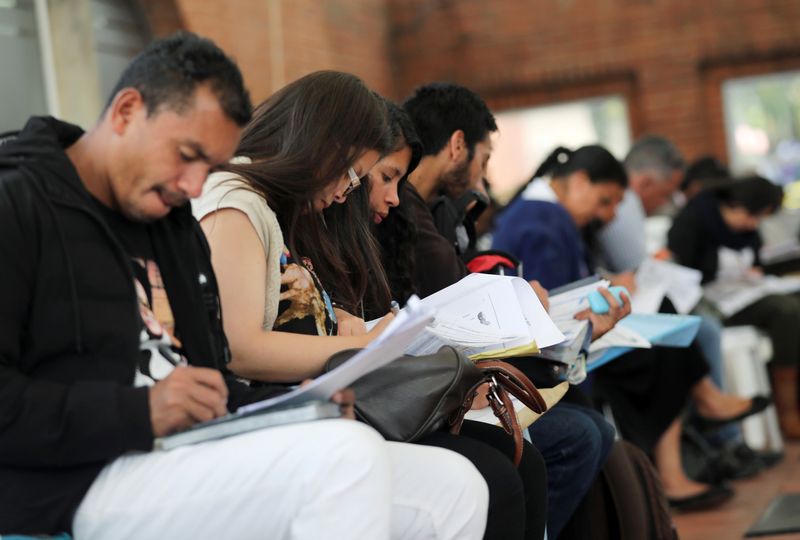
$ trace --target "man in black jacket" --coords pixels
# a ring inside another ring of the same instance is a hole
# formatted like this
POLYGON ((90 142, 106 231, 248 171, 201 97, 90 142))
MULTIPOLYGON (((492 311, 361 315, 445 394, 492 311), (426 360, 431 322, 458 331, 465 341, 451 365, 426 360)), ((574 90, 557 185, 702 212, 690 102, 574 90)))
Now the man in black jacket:
MULTIPOLYGON (((468 189, 481 188, 481 180, 485 178, 492 151, 491 134, 497 130, 494 117, 480 96, 465 87, 446 83, 431 83, 416 89, 403 105, 411 118, 423 144, 423 157, 410 176, 400 203, 409 206, 417 232, 414 257, 416 264, 414 279, 417 291, 424 297, 458 281, 469 272, 458 256, 454 247, 437 228, 429 206, 437 195, 459 197, 468 189)), ((584 407, 562 401, 530 427, 531 440, 545 459, 548 476, 548 536, 558 537, 605 462, 613 440, 614 430, 597 412, 584 407)), ((591 315, 598 336, 607 331, 630 310, 630 306, 618 306, 612 297, 613 313, 603 317, 591 315)), ((525 357, 516 365, 530 376, 531 360, 525 357)), ((534 280, 531 285, 541 299, 546 298, 546 291, 534 280)))
MULTIPOLYGON (((396 495, 397 447, 390 448, 371 428, 340 420, 283 426, 169 452, 150 452, 156 438, 223 415, 244 404, 282 391, 273 387, 252 389, 236 381, 226 367, 228 353, 221 322, 217 289, 204 237, 188 206, 188 199, 198 195, 209 171, 232 157, 243 125, 250 119, 250 103, 237 67, 212 42, 190 34, 180 34, 151 44, 124 72, 98 124, 88 132, 49 117, 32 118, 21 132, 0 140, 0 359, 0 533, 50 533, 72 530, 77 538, 235 538, 272 537, 387 538, 393 522, 412 530, 421 524, 391 514, 396 495)), ((468 517, 429 512, 442 532, 456 529, 480 536, 486 509, 485 487, 475 471, 449 455, 435 455, 430 463, 445 470, 423 489, 468 517), (433 482, 452 479, 451 491, 443 494, 433 482)), ((434 504, 401 492, 403 512, 414 514, 414 502, 429 509, 434 504)), ((333 397, 351 414, 352 394, 342 391, 333 397)), ((416 470, 400 472, 414 479, 416 470)))

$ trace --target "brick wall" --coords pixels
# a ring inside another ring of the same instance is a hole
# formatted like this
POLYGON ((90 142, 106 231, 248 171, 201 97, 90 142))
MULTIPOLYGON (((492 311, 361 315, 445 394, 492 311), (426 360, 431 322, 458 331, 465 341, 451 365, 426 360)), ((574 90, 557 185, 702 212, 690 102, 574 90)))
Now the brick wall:
POLYGON ((627 96, 635 135, 656 131, 673 139, 690 158, 709 151, 725 156, 719 83, 725 76, 759 73, 800 67, 800 1, 793 0, 388 0, 392 22, 392 48, 398 92, 405 95, 418 84, 437 79, 462 83, 480 92, 495 109, 579 98, 613 91, 627 96))
POLYGON ((383 93, 391 93, 393 86, 389 59, 388 34, 389 17, 385 0, 176 0, 139 0, 156 36, 161 36, 182 28, 210 37, 235 58, 241 67, 254 100, 257 104, 278 88, 303 75, 319 69, 332 69, 352 72, 364 78, 370 86, 383 93))
POLYGON ((619 92, 627 97, 634 136, 654 131, 672 138, 690 158, 709 151, 725 156, 719 84, 725 77, 800 68, 800 0, 225 0, 141 0, 156 36, 183 27, 211 37, 238 59, 256 102, 284 84, 315 69, 339 69, 356 73, 375 89, 393 98, 405 97, 416 85, 434 80, 451 80, 479 91, 495 110, 619 92))

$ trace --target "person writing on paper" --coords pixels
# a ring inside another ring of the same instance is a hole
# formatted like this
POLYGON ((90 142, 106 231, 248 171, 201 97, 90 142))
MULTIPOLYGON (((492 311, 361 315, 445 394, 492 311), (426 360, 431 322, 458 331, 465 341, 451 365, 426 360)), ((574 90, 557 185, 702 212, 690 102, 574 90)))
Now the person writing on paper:
MULTIPOLYGON (((390 138, 384 102, 352 74, 320 71, 297 80, 262 103, 244 133, 237 155, 249 157, 235 160, 226 173, 212 175, 195 211, 208 235, 220 283, 223 308, 236 316, 226 318, 226 324, 238 326, 230 331, 233 370, 256 381, 285 380, 321 373, 328 354, 354 346, 350 338, 329 334, 334 316, 341 321, 341 312, 331 312, 333 301, 357 312, 363 287, 381 291, 384 278, 375 252, 370 250, 369 222, 359 213, 352 213, 344 202, 357 187, 346 173, 354 158, 361 178, 374 168, 378 156, 394 150, 396 141, 390 138), (270 254, 272 245, 285 246, 307 273, 308 296, 317 298, 322 317, 298 316, 297 302, 288 303, 281 269, 288 266, 285 254, 273 265, 270 254), (322 213, 325 208, 345 211, 334 218, 322 213), (269 304, 277 304, 277 316, 265 312, 269 304), (280 334, 283 342, 270 341, 269 337, 280 334), (317 193, 329 193, 319 205, 317 193), (328 350, 310 346, 323 341, 328 350)), ((540 524, 539 537, 543 531, 544 470, 540 458, 531 447, 525 452, 518 472, 508 458, 490 445, 468 435, 468 425, 461 436, 437 432, 419 441, 421 453, 426 445, 450 449, 468 458, 479 469, 490 488, 486 538, 519 538, 527 518, 526 496, 532 500, 530 516, 533 530, 540 524)), ((508 448, 514 444, 502 429, 486 426, 508 448)), ((417 471, 409 470, 410 479, 428 469, 423 463, 417 471)), ((386 299, 385 310, 389 308, 389 294, 384 290, 380 296, 386 299)))
MULTIPOLYGON (((380 262, 338 253, 323 239, 325 227, 321 210, 344 201, 387 149, 382 107, 357 79, 345 73, 316 72, 283 88, 256 109, 253 121, 246 127, 235 159, 221 172, 213 174, 193 207, 212 248, 212 261, 220 283, 226 330, 233 353, 230 369, 249 379, 289 383, 318 375, 327 359, 338 351, 366 346, 391 321, 391 314, 368 333, 361 318, 349 314, 356 309, 367 283, 337 282, 337 302, 333 301, 319 281, 348 267, 357 270, 374 266, 380 262), (293 132, 291 108, 304 106, 315 123, 293 132), (340 119, 328 113, 347 108, 340 119)), ((352 275, 368 275, 365 270, 352 275)))
MULTIPOLYGON (((684 351, 655 347, 651 350, 635 350, 598 369, 596 382, 597 390, 611 405, 622 434, 648 452, 652 452, 669 497, 674 506, 688 510, 722 502, 732 494, 724 486, 708 486, 694 482, 685 475, 680 460, 680 412, 690 394, 704 416, 719 421, 734 419, 754 411, 754 401, 721 393, 706 375, 708 369, 701 355, 694 348, 684 351)), ((520 257, 530 254, 532 265, 540 264, 533 254, 541 253, 548 267, 560 268, 560 274, 551 273, 547 282, 554 286, 564 285, 572 278, 579 278, 589 272, 585 260, 585 252, 578 228, 596 219, 605 222, 611 221, 626 184, 626 172, 622 166, 603 146, 591 145, 572 151, 559 147, 543 162, 527 186, 500 217, 494 238, 496 246, 514 253, 520 249, 520 257), (557 232, 548 236, 541 231, 555 222, 557 232)))
MULTIPOLYGON (((203 235, 188 210, 187 199, 198 194, 209 170, 229 160, 252 111, 239 69, 215 44, 191 34, 179 34, 151 43, 123 72, 98 122, 89 132, 49 117, 32 117, 22 131, 0 140, 0 290, 4 299, 0 314, 0 483, 0 534, 54 534, 65 530, 77 538, 238 538, 251 537, 334 538, 387 538, 405 528, 426 528, 432 518, 443 536, 479 538, 487 488, 469 465, 435 455, 427 475, 402 488, 407 473, 400 448, 391 448, 373 431, 352 421, 332 420, 276 427, 169 452, 151 452, 155 438, 222 415, 242 404, 284 391, 277 387, 247 388, 225 369, 228 353, 222 329, 215 280, 203 235), (451 508, 440 513, 439 497, 451 508)), ((352 405, 352 395, 343 392, 338 399, 352 405)))
MULTIPOLYGON (((726 183, 706 190, 692 199, 677 216, 668 235, 668 247, 677 262, 702 271, 704 284, 714 280, 743 279, 756 283, 762 273, 758 267, 761 242, 758 226, 761 220, 779 209, 782 201, 782 189, 764 178, 752 176, 726 183)), ((800 297, 796 294, 767 295, 724 319, 725 325, 754 325, 767 332, 772 342, 773 354, 770 370, 774 398, 784 436, 790 439, 800 439, 800 414, 798 410, 798 364, 800 360, 800 341, 797 330, 797 322, 800 318, 800 297)))

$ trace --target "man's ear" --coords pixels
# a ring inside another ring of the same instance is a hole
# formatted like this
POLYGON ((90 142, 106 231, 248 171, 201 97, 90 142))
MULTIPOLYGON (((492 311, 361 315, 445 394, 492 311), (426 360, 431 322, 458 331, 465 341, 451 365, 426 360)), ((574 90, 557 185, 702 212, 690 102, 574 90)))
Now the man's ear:
POLYGON ((448 142, 448 148, 450 161, 461 163, 465 158, 468 153, 464 132, 460 129, 453 132, 448 142))
POLYGON ((106 116, 114 133, 118 135, 122 135, 135 116, 143 111, 145 105, 141 94, 137 89, 128 87, 121 90, 115 95, 106 112, 106 116))

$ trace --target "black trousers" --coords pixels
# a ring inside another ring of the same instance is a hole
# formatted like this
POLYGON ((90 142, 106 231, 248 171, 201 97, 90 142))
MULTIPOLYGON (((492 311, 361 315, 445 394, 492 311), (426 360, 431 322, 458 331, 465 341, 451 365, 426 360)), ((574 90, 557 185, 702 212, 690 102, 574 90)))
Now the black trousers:
POLYGON ((609 404, 622 437, 650 454, 663 433, 682 412, 690 397, 692 389, 708 372, 708 367, 697 346, 694 342, 689 348, 654 347, 650 349, 636 349, 595 370, 594 394, 609 404))
POLYGON ((790 294, 788 295, 773 295, 765 297, 736 313, 724 321, 727 326, 740 325, 753 325, 761 329, 768 334, 772 342, 773 352, 772 360, 777 364, 785 366, 797 366, 800 362, 800 317, 800 294, 790 294))
POLYGON ((547 486, 545 464, 539 452, 526 441, 522 459, 518 469, 512 462, 515 448, 513 439, 500 428, 485 423, 465 421, 460 435, 452 435, 446 432, 437 432, 429 435, 416 443, 449 449, 469 459, 483 476, 489 486, 489 509, 485 539, 509 540, 518 539, 542 540, 547 518, 547 486))

